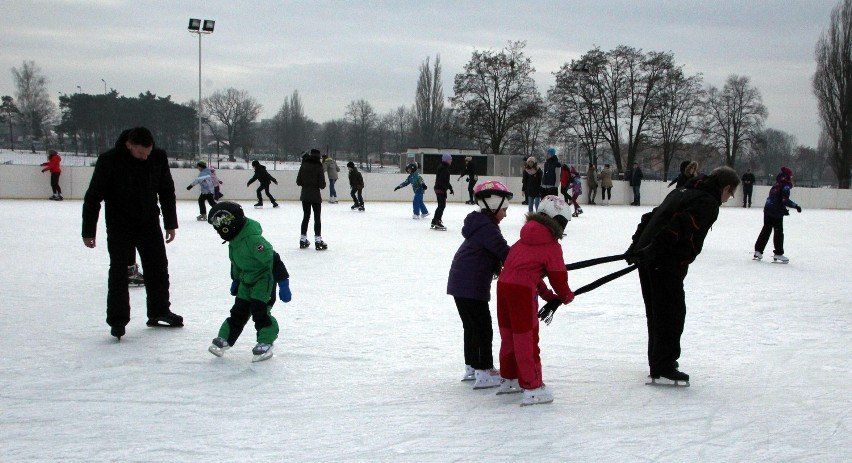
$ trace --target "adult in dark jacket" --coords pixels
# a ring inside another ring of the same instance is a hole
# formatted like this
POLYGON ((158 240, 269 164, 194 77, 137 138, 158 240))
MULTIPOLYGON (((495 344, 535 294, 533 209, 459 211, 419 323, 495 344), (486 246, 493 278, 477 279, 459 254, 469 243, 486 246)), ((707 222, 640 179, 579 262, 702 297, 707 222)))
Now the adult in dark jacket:
POLYGON ((300 248, 304 249, 310 246, 307 236, 307 231, 312 211, 314 216, 315 250, 326 250, 327 246, 321 235, 321 211, 322 197, 320 191, 326 187, 325 170, 322 163, 320 151, 312 148, 308 156, 304 156, 296 180, 296 184, 301 187, 300 199, 303 210, 303 218, 301 225, 300 248))
POLYGON ((642 171, 638 163, 634 162, 633 167, 630 176, 629 184, 632 188, 634 197, 633 201, 630 205, 636 206, 640 206, 640 198, 641 182, 644 176, 642 171))
POLYGON ((271 194, 269 190, 270 184, 273 183, 278 184, 277 180, 269 174, 266 168, 256 160, 252 161, 252 163, 255 173, 253 177, 247 182, 247 187, 251 185, 254 181, 258 181, 259 185, 256 191, 258 203, 253 206, 256 208, 263 208, 263 201, 261 193, 264 192, 269 199, 275 209, 278 205, 275 199, 271 194))
POLYGON ((774 252, 773 262, 788 263, 789 259, 784 254, 784 241, 783 220, 784 216, 789 215, 788 207, 796 209, 801 214, 801 207, 790 199, 790 192, 794 185, 792 170, 787 167, 781 167, 781 172, 777 175, 775 184, 771 188, 764 207, 764 223, 754 246, 754 260, 761 260, 770 235, 773 235, 774 252))
POLYGON ((536 212, 540 203, 542 195, 542 189, 541 184, 542 180, 542 169, 538 167, 537 160, 531 156, 527 160, 523 173, 522 182, 524 184, 528 208, 528 212, 536 212))
POLYGON ((489 305, 492 279, 499 271, 509 252, 509 247, 499 228, 499 224, 506 215, 506 210, 513 195, 501 182, 489 181, 477 186, 474 196, 481 209, 467 214, 461 232, 465 239, 454 256, 449 273, 446 293, 453 296, 463 327, 465 371, 462 381, 475 380, 474 389, 500 386, 500 376, 494 369, 492 350, 493 331, 489 305))
POLYGON ((101 202, 105 203, 105 218, 107 234, 107 247, 110 258, 106 322, 111 328, 111 334, 120 340, 130 319, 128 280, 129 255, 137 248, 145 274, 148 326, 183 327, 183 318, 170 311, 168 263, 159 217, 162 213, 166 244, 172 242, 178 227, 175 190, 165 151, 155 148, 152 133, 142 126, 123 131, 113 148, 99 156, 83 203, 82 216, 82 238, 85 246, 93 249, 96 245, 96 234, 101 202))
POLYGON ((682 161, 680 165, 680 173, 668 184, 668 188, 674 185, 678 188, 682 188, 689 180, 698 175, 698 163, 695 161, 682 161))
POLYGON ((353 161, 349 161, 347 164, 348 172, 348 177, 350 185, 350 194, 354 202, 353 206, 350 208, 353 210, 365 211, 362 191, 365 185, 362 174, 358 170, 353 161))
POLYGON ((475 165, 472 157, 468 155, 465 159, 465 165, 463 173, 457 178, 458 182, 462 177, 467 176, 466 182, 468 183, 467 188, 469 195, 469 200, 464 203, 472 205, 476 204, 474 200, 474 188, 476 184, 478 178, 475 169, 475 165))
POLYGON ((442 156, 442 161, 437 168, 436 175, 435 185, 433 189, 436 195, 438 206, 434 214, 431 224, 431 229, 442 230, 447 230, 442 221, 442 216, 446 207, 447 193, 454 194, 450 179, 449 168, 452 162, 452 156, 445 152, 442 156))
POLYGON ((543 167, 543 172, 541 180, 541 196, 542 198, 549 195, 557 196, 559 193, 557 173, 556 169, 562 166, 556 155, 556 149, 552 147, 549 147, 546 152, 546 158, 543 167))
POLYGON ((756 180, 754 175, 749 167, 742 177, 743 203, 743 208, 747 207, 751 207, 752 201, 753 187, 756 180))
POLYGON ((651 377, 655 379, 662 377, 678 381, 689 381, 689 375, 677 370, 677 361, 681 354, 680 339, 684 325, 686 312, 684 287, 683 283, 690 265, 702 250, 704 240, 711 226, 716 222, 721 204, 733 196, 739 183, 739 177, 733 169, 725 166, 716 169, 708 176, 694 179, 683 188, 672 191, 657 208, 643 215, 634 235, 632 244, 628 250, 628 263, 638 262, 639 277, 646 311, 648 335, 648 360, 651 377))

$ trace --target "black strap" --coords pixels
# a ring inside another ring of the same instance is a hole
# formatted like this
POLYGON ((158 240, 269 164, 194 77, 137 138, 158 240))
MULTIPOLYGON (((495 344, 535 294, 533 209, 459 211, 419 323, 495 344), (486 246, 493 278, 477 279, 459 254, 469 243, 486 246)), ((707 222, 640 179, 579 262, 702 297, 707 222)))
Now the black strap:
POLYGON ((584 268, 604 263, 612 262, 625 259, 625 257, 629 254, 625 253, 625 254, 616 255, 591 259, 570 264, 566 264, 566 270, 575 270, 584 268))
POLYGON ((575 296, 591 291, 602 285, 620 277, 629 273, 638 267, 636 263, 630 266, 623 269, 600 278, 574 291, 575 296))

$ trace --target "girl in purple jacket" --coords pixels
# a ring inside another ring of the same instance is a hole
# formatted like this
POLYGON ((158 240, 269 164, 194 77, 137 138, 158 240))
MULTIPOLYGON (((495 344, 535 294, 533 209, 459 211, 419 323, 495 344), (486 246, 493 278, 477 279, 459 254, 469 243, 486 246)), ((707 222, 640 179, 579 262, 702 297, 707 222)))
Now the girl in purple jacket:
POLYGON ((481 209, 472 212, 465 218, 461 233, 465 239, 454 256, 449 273, 447 293, 453 296, 463 327, 465 371, 462 381, 474 381, 474 389, 498 387, 502 381, 498 370, 494 369, 492 350, 493 331, 489 305, 491 294, 491 283, 495 274, 499 274, 502 264, 509 252, 509 247, 499 228, 499 224, 506 215, 507 207, 513 195, 504 184, 498 181, 488 181, 476 186, 474 193, 475 202, 481 209))

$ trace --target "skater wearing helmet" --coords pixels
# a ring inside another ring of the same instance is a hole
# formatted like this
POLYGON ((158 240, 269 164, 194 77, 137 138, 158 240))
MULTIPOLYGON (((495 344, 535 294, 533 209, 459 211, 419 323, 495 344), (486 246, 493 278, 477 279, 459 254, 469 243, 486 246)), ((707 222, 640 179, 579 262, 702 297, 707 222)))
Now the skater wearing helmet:
POLYGON ((427 188, 422 178, 418 172, 418 165, 413 162, 406 166, 405 170, 408 175, 405 181, 394 188, 394 192, 410 184, 414 193, 412 204, 413 210, 413 219, 425 218, 429 216, 429 212, 424 203, 423 199, 426 188, 427 188))
POLYGON ((475 381, 473 389, 498 387, 502 380, 498 371, 494 369, 492 350, 493 331, 489 305, 493 277, 498 274, 509 252, 509 247, 499 228, 499 224, 506 216, 506 212, 513 195, 504 184, 498 181, 489 181, 476 186, 474 194, 479 209, 467 214, 461 232, 465 239, 455 254, 450 268, 446 293, 453 296, 463 327, 463 336, 465 371, 462 381, 475 381))
POLYGON ((196 185, 200 185, 200 193, 198 198, 199 212, 196 220, 203 221, 207 220, 206 202, 212 207, 216 204, 216 200, 214 199, 216 182, 205 161, 199 161, 196 166, 199 172, 197 177, 185 188, 190 191, 196 185))
POLYGON ((220 358, 236 342, 249 319, 253 318, 257 332, 256 338, 257 343, 252 350, 254 362, 265 360, 272 356, 272 346, 279 333, 279 327, 276 320, 271 314, 271 309, 275 301, 276 282, 280 299, 285 302, 290 302, 289 276, 286 268, 270 244, 262 235, 262 229, 259 223, 246 217, 240 204, 224 201, 213 206, 209 212, 208 221, 224 241, 228 242, 228 252, 231 263, 231 282, 230 292, 235 298, 229 316, 220 326, 217 337, 213 339, 208 351, 220 358))
POLYGON ((681 354, 680 339, 683 332, 686 312, 684 282, 689 266, 701 252, 706 235, 718 217, 720 206, 733 196, 740 181, 734 169, 724 166, 713 170, 708 176, 694 178, 683 187, 668 194, 661 204, 650 212, 643 215, 626 254, 628 264, 637 263, 640 283, 646 311, 648 336, 648 361, 651 377, 654 381, 662 377, 675 382, 684 381, 688 386, 689 375, 678 370, 679 365, 677 361, 681 354))
POLYGON ((764 209, 764 223, 754 246, 754 260, 762 260, 763 252, 769 239, 770 234, 773 234, 774 253, 772 261, 786 264, 790 261, 784 254, 784 239, 783 222, 784 216, 789 215, 788 207, 796 209, 798 213, 802 211, 801 207, 790 199, 790 192, 794 185, 793 178, 793 171, 787 167, 781 167, 781 171, 776 177, 776 182, 770 190, 764 209))
POLYGON ((539 345, 538 296, 542 297, 550 306, 570 303, 575 296, 568 284, 568 277, 561 246, 558 241, 563 237, 565 227, 570 220, 571 210, 562 198, 550 195, 543 198, 537 213, 528 213, 526 223, 521 229, 520 238, 511 248, 499 277, 497 285, 497 308, 498 324, 502 340, 499 356, 502 376, 505 380, 498 393, 523 391, 522 406, 553 402, 552 392, 543 384, 539 345), (554 289, 549 289, 544 282, 545 275, 554 289))

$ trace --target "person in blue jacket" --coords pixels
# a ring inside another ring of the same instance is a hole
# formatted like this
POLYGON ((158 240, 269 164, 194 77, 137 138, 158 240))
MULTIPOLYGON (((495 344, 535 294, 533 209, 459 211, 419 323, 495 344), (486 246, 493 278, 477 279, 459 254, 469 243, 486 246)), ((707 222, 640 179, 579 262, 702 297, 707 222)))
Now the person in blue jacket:
POLYGON ((190 191, 194 185, 200 185, 200 193, 198 198, 199 210, 199 215, 196 220, 203 221, 207 221, 207 214, 206 205, 208 202, 211 207, 216 204, 216 200, 214 199, 215 189, 217 185, 211 172, 205 161, 199 161, 196 166, 199 172, 198 176, 185 188, 190 191))
POLYGON ((801 207, 790 199, 790 192, 794 185, 793 178, 793 170, 783 165, 781 171, 776 177, 776 181, 770 191, 764 207, 764 223, 754 247, 754 260, 762 260, 763 252, 768 242, 770 234, 773 234, 773 240, 774 250, 773 261, 786 264, 790 261, 784 254, 784 241, 783 220, 784 216, 789 215, 788 207, 796 209, 801 214, 801 207))
POLYGON ((499 228, 499 224, 506 216, 506 212, 513 195, 504 184, 498 181, 488 181, 476 186, 474 196, 481 210, 470 212, 464 220, 462 234, 465 239, 454 256, 449 273, 446 293, 453 296, 463 327, 465 371, 462 381, 476 380, 473 389, 480 389, 500 386, 502 379, 494 366, 492 351, 493 329, 489 306, 492 279, 500 270, 509 252, 509 247, 499 228))
POLYGON ((405 170, 408 175, 405 181, 394 188, 394 192, 408 185, 412 187, 414 194, 412 205, 413 209, 413 219, 427 218, 430 215, 426 207, 423 199, 426 188, 427 188, 422 178, 418 172, 418 165, 413 162, 406 166, 405 170))

